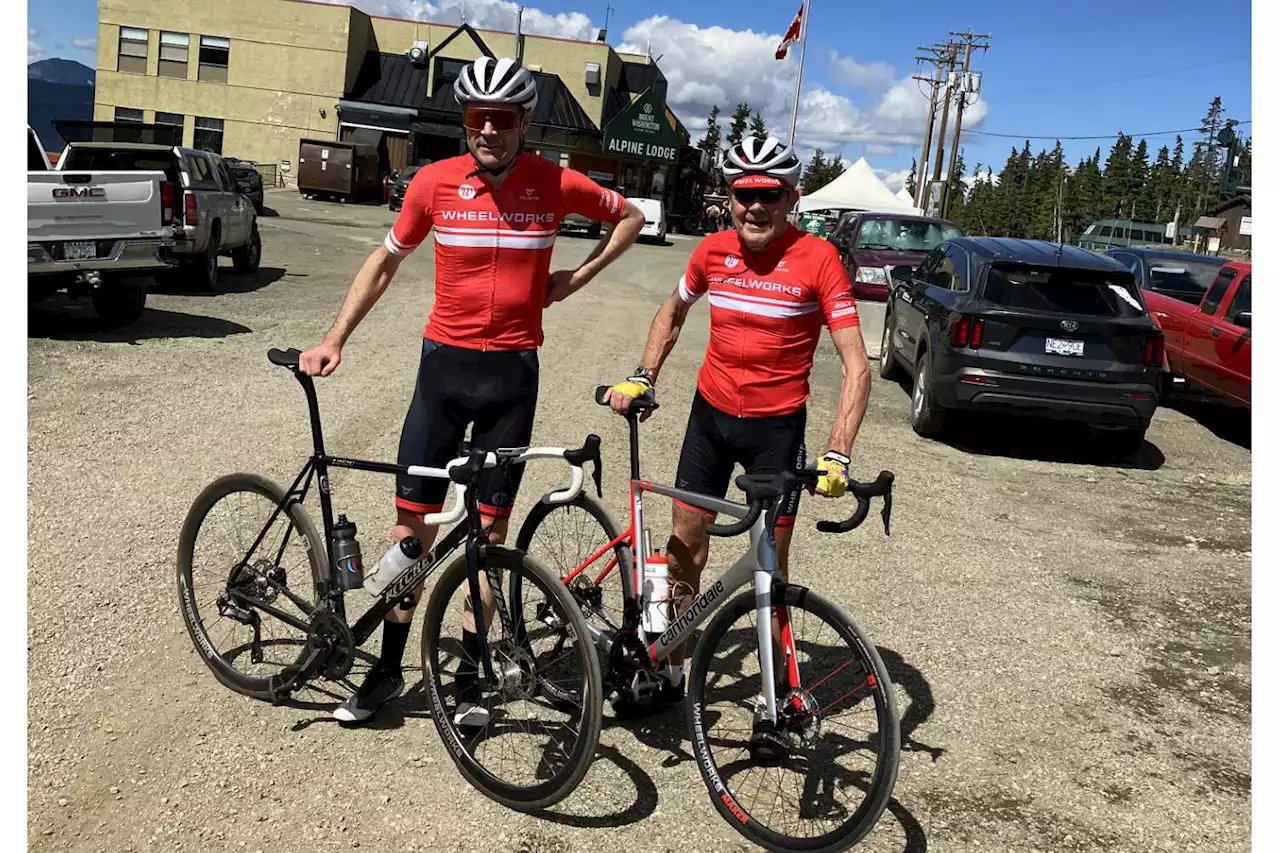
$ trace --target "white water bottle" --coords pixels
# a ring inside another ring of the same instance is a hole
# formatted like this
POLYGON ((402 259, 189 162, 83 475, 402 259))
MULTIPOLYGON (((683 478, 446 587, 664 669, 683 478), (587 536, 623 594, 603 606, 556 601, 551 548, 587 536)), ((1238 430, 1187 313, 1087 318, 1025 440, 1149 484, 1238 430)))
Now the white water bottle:
POLYGON ((654 553, 646 560, 644 566, 642 627, 652 637, 660 634, 666 630, 669 624, 668 611, 669 588, 668 583, 668 563, 666 555, 654 553))
POLYGON ((391 547, 375 566, 372 572, 366 572, 363 583, 364 588, 373 596, 379 596, 383 591, 400 577, 402 573, 419 560, 422 554, 421 542, 415 537, 410 536, 403 539, 391 547))

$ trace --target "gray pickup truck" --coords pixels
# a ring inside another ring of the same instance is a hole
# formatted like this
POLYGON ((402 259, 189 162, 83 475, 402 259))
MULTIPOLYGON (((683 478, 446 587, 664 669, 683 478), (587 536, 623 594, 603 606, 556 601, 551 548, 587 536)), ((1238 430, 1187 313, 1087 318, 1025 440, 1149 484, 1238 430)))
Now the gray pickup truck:
POLYGON ((28 301, 32 305, 62 290, 74 298, 89 296, 100 319, 109 327, 125 326, 137 320, 144 309, 148 286, 160 275, 170 270, 175 262, 166 254, 176 245, 172 224, 175 194, 162 171, 141 169, 108 173, 50 169, 37 135, 29 127, 27 199, 28 231, 28 301))
POLYGON ((145 168, 163 170, 174 189, 177 207, 175 214, 175 243, 169 254, 179 264, 185 278, 193 279, 206 292, 216 292, 218 281, 218 257, 230 255, 237 273, 248 274, 258 270, 261 254, 261 242, 257 226, 257 215, 252 202, 240 192, 236 181, 221 157, 206 151, 167 145, 114 142, 70 143, 62 154, 57 167, 61 170, 113 171, 145 168))

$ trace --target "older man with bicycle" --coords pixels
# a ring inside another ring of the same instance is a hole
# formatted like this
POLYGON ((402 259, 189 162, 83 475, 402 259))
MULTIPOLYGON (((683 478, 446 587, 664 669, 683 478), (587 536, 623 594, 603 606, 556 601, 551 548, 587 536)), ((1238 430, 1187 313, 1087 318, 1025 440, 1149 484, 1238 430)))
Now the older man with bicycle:
MULTIPOLYGON (((694 302, 707 293, 710 303, 710 341, 691 409, 675 478, 678 488, 724 498, 736 463, 750 473, 801 468, 805 463, 806 404, 814 352, 824 321, 843 364, 843 378, 837 411, 819 466, 818 494, 837 498, 846 492, 852 445, 865 414, 870 388, 870 373, 851 286, 837 252, 829 243, 795 228, 786 218, 800 197, 796 189, 802 166, 791 149, 774 138, 744 140, 727 151, 722 172, 730 188, 733 229, 706 236, 694 250, 683 277, 653 319, 640 364, 632 376, 611 388, 607 400, 615 411, 626 414, 632 399, 652 389, 694 302)), ((674 604, 679 614, 691 607, 708 554, 706 527, 715 517, 708 511, 675 501, 668 550, 674 604)), ((798 489, 784 500, 774 533, 781 573, 787 576, 790 539, 800 496, 798 489)), ((655 707, 678 701, 684 694, 683 647, 670 655, 655 707)))
MULTIPOLYGON (((538 347, 543 343, 542 310, 586 285, 635 241, 645 216, 615 191, 602 188, 580 173, 521 150, 538 100, 535 79, 513 59, 482 57, 462 69, 454 85, 455 98, 462 107, 468 154, 427 165, 415 174, 394 227, 357 274, 334 326, 317 347, 301 355, 300 368, 309 375, 328 376, 339 366, 343 344, 387 288, 402 261, 434 230, 436 265, 435 301, 426 327, 416 389, 401 434, 397 463, 440 467, 456 456, 469 425, 475 448, 527 445, 531 437, 538 391, 538 347), (579 268, 548 273, 559 221, 572 212, 616 226, 579 268)), ((380 658, 354 696, 334 713, 340 721, 363 721, 404 688, 400 665, 421 586, 386 616, 380 658)), ((414 535, 428 549, 437 529, 424 523, 423 516, 440 511, 448 483, 403 476, 397 478, 395 540, 414 535)), ((481 482, 481 507, 494 542, 504 542, 508 519, 524 468, 518 465, 508 477, 486 475, 481 482)), ((472 615, 464 616, 463 646, 473 666, 458 676, 460 725, 484 725, 489 715, 481 705, 474 664, 480 650, 472 615)), ((493 601, 487 585, 481 588, 487 625, 492 623, 493 601)))

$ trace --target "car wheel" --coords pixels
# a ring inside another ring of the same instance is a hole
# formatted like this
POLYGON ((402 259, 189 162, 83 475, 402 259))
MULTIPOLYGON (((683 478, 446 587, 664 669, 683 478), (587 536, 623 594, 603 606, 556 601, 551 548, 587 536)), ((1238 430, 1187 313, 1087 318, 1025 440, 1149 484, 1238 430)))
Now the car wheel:
POLYGON ((211 237, 209 245, 205 253, 193 262, 192 269, 200 290, 211 294, 216 293, 218 284, 218 265, 219 249, 217 243, 217 234, 211 237))
POLYGON ((927 350, 921 353, 917 361, 916 370, 912 393, 912 401, 911 424, 914 431, 922 437, 937 437, 941 434, 947 411, 939 407, 933 394, 929 354, 927 350))
POLYGON ((261 253, 261 242, 258 229, 255 223, 252 230, 249 242, 233 251, 233 262, 235 271, 240 274, 250 274, 256 272, 259 268, 261 253))
POLYGON ((880 351, 880 367, 879 371, 881 378, 888 380, 895 381, 902 377, 904 373, 895 356, 896 350, 894 342, 894 327, 893 316, 890 312, 885 318, 880 351))
POLYGON ((1109 430, 1100 437, 1105 443, 1106 453, 1110 460, 1118 462, 1126 462, 1139 452, 1145 441, 1146 427, 1109 430))

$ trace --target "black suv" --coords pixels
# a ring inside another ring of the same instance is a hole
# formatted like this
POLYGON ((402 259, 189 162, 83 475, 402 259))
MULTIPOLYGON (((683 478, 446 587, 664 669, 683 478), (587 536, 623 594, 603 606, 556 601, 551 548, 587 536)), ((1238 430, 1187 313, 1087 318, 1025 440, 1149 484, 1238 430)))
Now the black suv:
POLYGON ((881 376, 890 379, 914 373, 910 420, 918 435, 939 436, 949 409, 990 410, 1078 420, 1107 431, 1114 453, 1125 459, 1139 449, 1158 402, 1157 392, 1163 358, 1163 334, 1150 318, 1132 272, 1116 260, 1074 246, 1012 238, 962 237, 945 241, 930 252, 917 270, 895 267, 881 347, 881 376))

